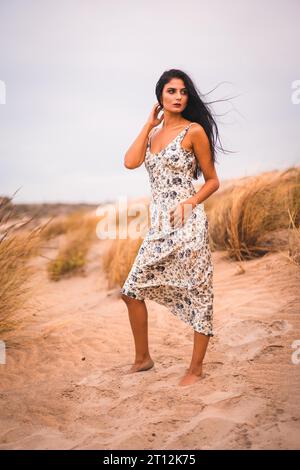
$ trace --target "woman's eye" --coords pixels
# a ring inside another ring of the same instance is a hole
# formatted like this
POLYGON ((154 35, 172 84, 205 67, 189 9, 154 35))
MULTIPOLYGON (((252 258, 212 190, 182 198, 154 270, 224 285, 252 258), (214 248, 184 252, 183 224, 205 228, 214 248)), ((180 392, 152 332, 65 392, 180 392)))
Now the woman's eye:
MULTIPOLYGON (((185 90, 182 91, 183 94, 187 94, 187 91, 185 90)), ((173 90, 169 90, 169 93, 173 93, 175 91, 173 90)))

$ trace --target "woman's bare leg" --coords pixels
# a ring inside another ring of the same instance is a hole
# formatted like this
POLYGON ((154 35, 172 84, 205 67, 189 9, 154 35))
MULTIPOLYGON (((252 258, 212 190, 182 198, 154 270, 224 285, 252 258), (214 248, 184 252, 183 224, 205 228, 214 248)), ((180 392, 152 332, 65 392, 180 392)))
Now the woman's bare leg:
POLYGON ((202 374, 202 365, 203 361, 207 348, 210 336, 194 331, 194 341, 193 352, 191 362, 189 368, 186 373, 182 378, 179 383, 180 386, 186 385, 190 385, 196 382, 202 374))
POLYGON ((135 372, 144 371, 150 369, 154 366, 154 362, 150 356, 148 344, 148 313, 145 301, 132 298, 122 293, 122 298, 126 304, 128 309, 129 318, 134 339, 135 347, 135 360, 129 372, 135 372))

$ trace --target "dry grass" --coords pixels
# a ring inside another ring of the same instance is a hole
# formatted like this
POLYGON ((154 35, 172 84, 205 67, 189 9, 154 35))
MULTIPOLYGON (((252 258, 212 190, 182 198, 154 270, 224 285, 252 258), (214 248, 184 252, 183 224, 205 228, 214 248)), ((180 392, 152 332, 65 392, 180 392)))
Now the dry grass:
POLYGON ((95 216, 85 215, 80 212, 79 213, 75 213, 58 222, 54 227, 50 227, 46 237, 51 237, 60 233, 65 233, 65 240, 56 258, 50 261, 47 268, 50 279, 57 281, 63 276, 68 276, 84 272, 84 267, 86 263, 86 259, 89 248, 93 241, 96 240, 96 231, 97 219, 95 216))
POLYGON ((103 258, 103 268, 106 273, 108 281, 108 287, 109 289, 117 285, 122 285, 124 282, 129 272, 142 242, 143 238, 141 237, 137 239, 119 240, 121 239, 113 240, 109 249, 106 253, 103 258))
POLYGON ((64 234, 75 231, 81 228, 82 221, 86 215, 86 210, 76 210, 69 215, 65 215, 55 216, 51 217, 44 228, 41 234, 44 240, 49 240, 59 235, 64 234))
POLYGON ((288 241, 289 245, 289 249, 288 251, 290 260, 296 264, 300 266, 300 229, 299 225, 297 226, 296 227, 295 219, 295 215, 292 215, 289 210, 289 213, 291 225, 291 226, 289 230, 289 237, 288 241))
MULTIPOLYGON (((130 270, 134 260, 140 247, 149 224, 149 219, 147 220, 150 214, 149 207, 149 201, 142 201, 145 203, 148 212, 146 217, 140 218, 138 212, 136 216, 127 216, 128 227, 131 222, 136 223, 138 217, 141 225, 136 229, 140 231, 140 236, 133 238, 129 235, 126 239, 122 239, 118 236, 122 230, 121 220, 125 220, 126 215, 117 211, 116 215, 117 221, 117 238, 111 242, 110 248, 103 257, 103 268, 106 273, 108 281, 108 287, 111 288, 117 285, 123 284, 130 270)), ((135 203, 130 204, 128 209, 130 210, 135 207, 135 203)))
POLYGON ((210 237, 213 250, 226 249, 230 257, 237 260, 250 259, 280 249, 288 239, 288 231, 290 224, 289 213, 293 213, 294 226, 299 227, 300 219, 300 168, 291 168, 285 171, 269 173, 250 178, 243 185, 233 186, 212 196, 210 202, 206 207, 209 219, 210 237))
POLYGON ((0 270, 1 274, 0 293, 0 334, 5 340, 7 346, 15 344, 20 336, 20 331, 31 320, 31 302, 27 302, 34 296, 29 281, 36 268, 29 261, 32 256, 42 255, 40 251, 46 241, 58 235, 65 234, 65 242, 57 257, 49 266, 49 273, 52 279, 58 279, 64 274, 76 272, 84 267, 86 259, 86 255, 91 242, 96 238, 96 230, 97 218, 86 214, 86 209, 78 210, 64 216, 56 216, 49 219, 43 224, 39 218, 40 214, 26 215, 26 222, 19 219, 17 206, 12 203, 12 198, 0 197, 0 270), (14 334, 19 330, 19 336, 14 334))
POLYGON ((0 198, 0 268, 1 277, 0 288, 0 331, 1 337, 24 326, 25 319, 23 315, 22 320, 16 316, 18 310, 25 309, 29 297, 30 291, 27 282, 33 271, 28 262, 31 257, 38 254, 41 240, 40 234, 41 226, 29 231, 24 230, 25 223, 20 225, 16 228, 16 223, 10 223, 10 220, 13 216, 13 207, 9 198, 0 198))

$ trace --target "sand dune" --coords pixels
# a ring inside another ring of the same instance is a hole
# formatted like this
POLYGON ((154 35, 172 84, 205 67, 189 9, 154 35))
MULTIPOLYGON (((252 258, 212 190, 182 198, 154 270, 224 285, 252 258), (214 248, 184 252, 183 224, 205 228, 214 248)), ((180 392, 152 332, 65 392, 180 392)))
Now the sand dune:
MULTIPOLYGON (((262 258, 242 263, 245 273, 241 274, 240 263, 226 260, 226 252, 214 252, 215 322, 215 337, 211 339, 205 361, 203 378, 196 385, 178 388, 177 383, 189 363, 193 339, 192 330, 165 308, 152 301, 147 302, 149 314, 149 331, 151 354, 156 363, 152 370, 135 374, 126 374, 134 355, 133 344, 126 307, 118 295, 118 289, 108 291, 105 277, 100 264, 101 255, 107 248, 111 241, 98 241, 90 252, 86 276, 68 278, 55 283, 48 281, 45 268, 46 258, 39 257, 33 260, 37 270, 31 282, 35 294, 32 300, 32 323, 26 327, 19 345, 7 351, 7 365, 0 365, 1 382, 0 403, 1 408, 0 449, 288 449, 300 449, 300 366, 291 362, 292 342, 300 337, 299 311, 300 301, 295 293, 300 281, 299 268, 287 260, 284 253, 270 254, 262 258)), ((43 255, 53 257, 60 239, 48 243, 43 255)))

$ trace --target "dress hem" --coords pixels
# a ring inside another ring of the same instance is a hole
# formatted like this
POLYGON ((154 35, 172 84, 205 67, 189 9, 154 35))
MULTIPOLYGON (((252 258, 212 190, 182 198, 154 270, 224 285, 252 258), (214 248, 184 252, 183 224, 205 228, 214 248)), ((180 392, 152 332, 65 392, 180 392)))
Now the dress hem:
POLYGON ((211 337, 215 336, 212 330, 208 331, 209 329, 194 327, 187 318, 181 317, 177 311, 173 308, 167 304, 160 302, 159 301, 146 296, 142 298, 131 289, 131 290, 126 289, 121 287, 120 294, 124 294, 128 296, 137 300, 141 300, 143 301, 146 299, 152 300, 155 302, 168 308, 170 312, 185 323, 187 324, 195 331, 211 337))

